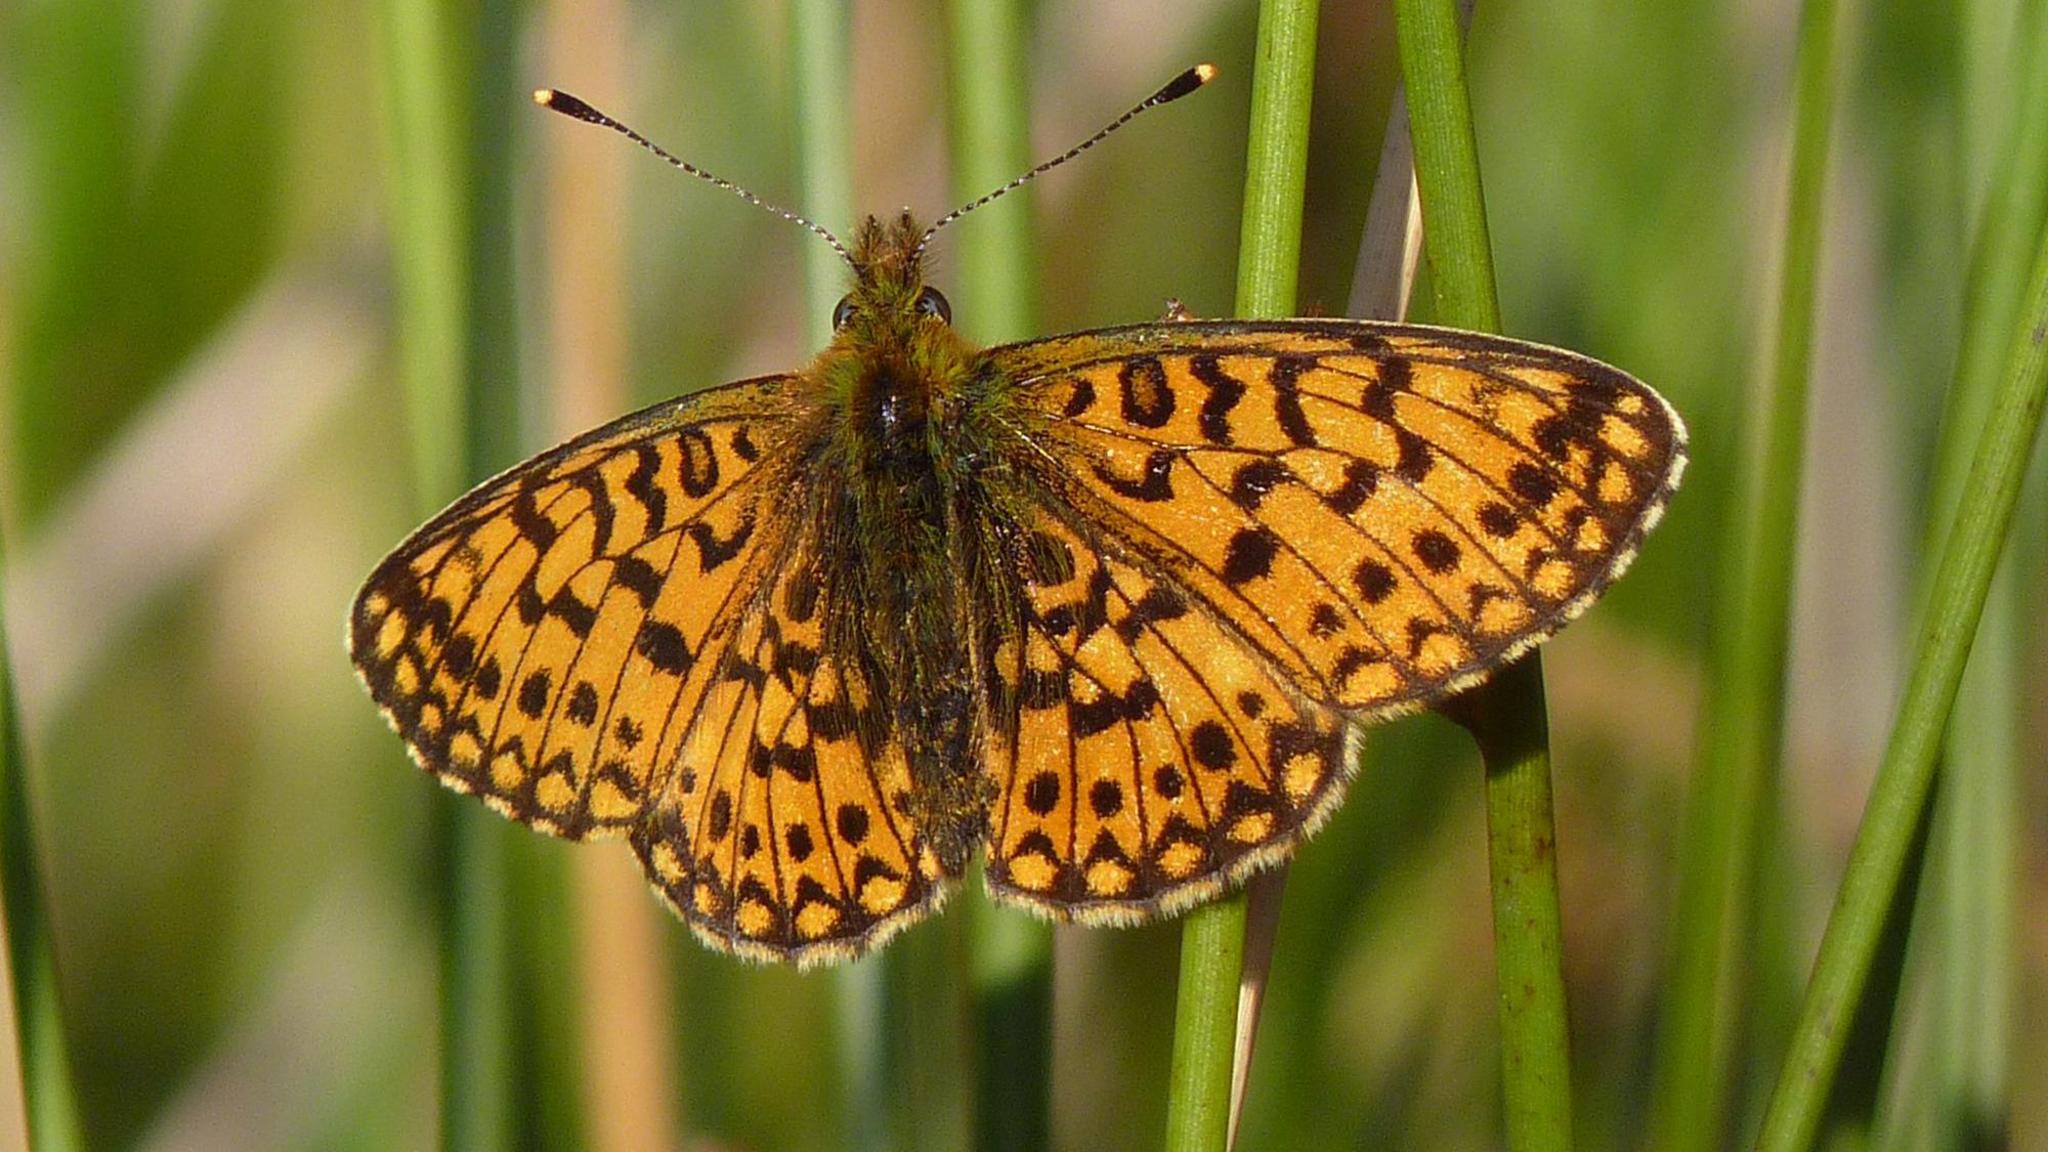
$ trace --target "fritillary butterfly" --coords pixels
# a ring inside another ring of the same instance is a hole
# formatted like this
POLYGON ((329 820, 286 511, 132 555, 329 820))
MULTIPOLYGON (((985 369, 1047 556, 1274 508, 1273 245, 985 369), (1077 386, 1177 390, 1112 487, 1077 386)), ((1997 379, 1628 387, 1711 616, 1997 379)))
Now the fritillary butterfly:
MULTIPOLYGON (((665 401, 572 440, 487 481, 420 528, 374 570, 352 608, 350 653, 368 690, 425 769, 523 824, 569 839, 627 836, 654 884, 704 941, 746 957, 809 964, 857 955, 933 910, 979 850, 992 894, 1060 920, 1127 925, 1186 908, 1289 856, 1340 802, 1359 725, 1427 706, 1473 684, 1579 615, 1629 563, 1675 486, 1684 461, 1684 427, 1669 405, 1630 375, 1578 355, 1505 338, 1417 326, 1344 320, 1162 321, 982 349, 963 341, 923 269, 931 233, 907 217, 863 224, 848 255, 854 279, 831 344, 809 367, 665 401)), ((555 109, 632 134, 570 96, 542 93, 555 109)), ((1194 90, 1210 73, 1198 68, 1125 116, 1194 90)))

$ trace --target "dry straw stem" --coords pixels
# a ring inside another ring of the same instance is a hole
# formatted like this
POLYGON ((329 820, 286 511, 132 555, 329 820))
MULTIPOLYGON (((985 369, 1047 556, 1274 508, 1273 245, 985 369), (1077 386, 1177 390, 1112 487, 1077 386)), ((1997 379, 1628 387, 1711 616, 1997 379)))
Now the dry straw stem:
MULTIPOLYGON (((1237 290, 1239 317, 1285 317, 1294 310, 1304 195, 1318 5, 1312 0, 1262 0, 1258 26, 1237 290)), ((1200 1152, 1228 1147, 1238 1006, 1248 898, 1240 891, 1189 913, 1184 922, 1168 1106, 1166 1146, 1169 1152, 1200 1152)))
MULTIPOLYGON (((1520 1152, 1569 1149, 1572 1131, 1569 1056, 1546 711, 1539 656, 1532 652, 1451 703, 1446 712, 1472 731, 1485 765, 1506 1124, 1510 1146, 1520 1152)), ((1399 0, 1396 6, 1403 72, 1411 105, 1411 127, 1438 321, 1479 331, 1499 331, 1499 314, 1456 7, 1452 0, 1399 0)))

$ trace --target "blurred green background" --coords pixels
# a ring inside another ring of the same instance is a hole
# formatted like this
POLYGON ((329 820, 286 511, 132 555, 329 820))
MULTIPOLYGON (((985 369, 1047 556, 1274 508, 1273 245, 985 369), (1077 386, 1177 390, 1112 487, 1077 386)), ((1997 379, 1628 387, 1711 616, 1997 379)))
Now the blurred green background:
MULTIPOLYGON (((419 517, 397 375, 382 6, 363 0, 13 0, 0 21, 0 503, 8 628, 32 765, 83 1121, 93 1148, 373 1149, 429 1146, 434 1128, 434 944, 423 872, 430 793, 352 680, 340 636, 355 584, 419 517)), ((1505 323, 1513 334, 1590 353, 1651 381, 1691 422, 1695 467, 1633 573, 1548 651, 1579 1122, 1586 1147, 1641 1145, 1708 627, 1742 405, 1757 379, 1784 188, 1795 3, 1481 0, 1469 53, 1505 323)), ((1766 874, 1741 1108, 1767 1083, 1894 709, 1934 435, 1953 361, 1969 240, 2002 128, 2017 0, 1868 0, 1851 22, 1828 215, 1780 802, 1766 874)), ((1478 760, 1449 724, 1423 717, 1376 730, 1350 801, 1292 869, 1243 1146, 1495 1148, 1501 1133, 1478 760)), ((803 233, 660 167, 622 142, 534 111, 514 119, 511 246, 498 254, 521 341, 503 357, 530 449, 640 403, 804 360, 803 233)), ((567 951, 521 970, 586 1025, 558 1034, 564 1104, 593 1148, 835 1147, 846 1124, 834 976, 751 969, 703 952, 642 890, 623 846, 570 847, 520 833, 513 864, 556 877, 567 951)), ((1149 319, 1173 296, 1201 316, 1230 311, 1255 8, 1244 0, 1047 1, 1033 9, 1029 69, 1035 152, 1053 154, 1195 60, 1217 62, 1221 80, 996 208, 1037 214, 1045 332, 1149 319)), ((579 93, 684 156, 782 203, 796 200, 789 14, 780 3, 559 3, 518 9, 507 101, 542 83, 579 93)), ((1057 931, 1053 1140, 1062 1149, 1155 1147, 1163 1108, 1178 932, 1172 927, 1057 931)), ((1386 5, 1324 3, 1301 302, 1306 313, 1342 314, 1397 64, 1386 5)), ((856 190, 870 211, 947 209, 945 19, 934 4, 873 0, 853 6, 856 190)), ((2048 1145, 2048 788, 2048 652, 2025 612, 2017 944, 1998 964, 2014 989, 2012 1147, 2048 1145)), ((2022 600, 2043 596, 2038 498, 2018 541, 2022 600)), ((936 277, 970 336, 977 302, 952 284, 942 243, 936 277)), ((915 932, 957 940, 964 901, 915 932)))

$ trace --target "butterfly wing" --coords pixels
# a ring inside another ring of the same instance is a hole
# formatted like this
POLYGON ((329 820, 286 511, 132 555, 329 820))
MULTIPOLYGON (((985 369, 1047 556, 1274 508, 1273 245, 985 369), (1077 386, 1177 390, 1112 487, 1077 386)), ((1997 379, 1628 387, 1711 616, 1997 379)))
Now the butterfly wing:
POLYGON ((875 734, 874 699, 850 664, 832 652, 822 633, 829 595, 822 558, 808 536, 790 548, 770 582, 737 624, 682 741, 679 775, 632 838, 649 874, 702 940, 752 959, 793 961, 804 966, 858 955, 935 908, 944 893, 938 865, 919 838, 904 806, 911 782, 901 745, 875 734))
POLYGON ((700 707, 709 677, 704 656, 717 645, 733 608, 761 581, 772 549, 761 527, 760 483, 788 423, 790 378, 770 376, 656 405, 568 442, 483 483, 414 533, 374 570, 353 605, 348 647, 360 677, 422 768, 519 821, 567 838, 614 834, 639 822, 675 761, 686 720, 700 707))
POLYGON ((999 787, 990 840, 990 884, 1003 894, 1061 917, 1127 922, 1196 902, 1285 854, 1336 805, 1345 776, 1344 725, 1416 709, 1461 689, 1563 626, 1618 576, 1658 517, 1683 468, 1684 428, 1666 403, 1633 378, 1581 356, 1511 340, 1421 327, 1356 321, 1157 323, 993 349, 996 372, 1017 382, 1018 462, 1045 488, 1043 535, 1056 562, 1023 566, 1029 609, 999 667, 997 735, 987 764, 999 787))
POLYGON ((997 786, 990 822, 986 882, 995 893, 1060 919, 1129 924, 1206 899, 1227 882, 1284 852, 1334 806, 1346 732, 1341 714, 1309 699, 1214 614, 1143 559, 1076 516, 1064 518, 1047 505, 1025 535, 1022 623, 996 651, 988 766, 997 786))
POLYGON ((1460 689, 1556 631, 1588 606, 1629 563, 1675 487, 1684 462, 1684 426, 1663 399, 1627 374, 1575 354, 1509 339, 1416 326, 1350 321, 1158 323, 997 349, 998 365, 1025 380, 1019 392, 1042 419, 1031 438, 1063 467, 1048 474, 1074 505, 1179 580, 1309 696, 1368 719, 1421 707, 1460 689))
POLYGON ((655 886, 707 943, 757 958, 813 959, 855 951, 926 909, 937 897, 913 829, 883 798, 902 792, 902 763, 884 747, 871 755, 849 737, 850 693, 817 639, 816 553, 802 544, 794 445, 803 411, 790 375, 747 381, 651 407, 573 440, 479 486, 407 539, 369 578, 352 611, 349 647, 361 678, 420 764, 448 784, 539 830, 571 838, 628 834, 655 886))

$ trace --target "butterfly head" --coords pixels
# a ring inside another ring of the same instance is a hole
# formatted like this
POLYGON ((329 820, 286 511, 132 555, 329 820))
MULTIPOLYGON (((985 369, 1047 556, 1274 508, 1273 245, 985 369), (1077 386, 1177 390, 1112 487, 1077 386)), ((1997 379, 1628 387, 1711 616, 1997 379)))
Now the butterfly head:
POLYGON ((854 275, 852 289, 835 307, 833 318, 834 331, 863 344, 882 342, 910 342, 922 333, 950 326, 951 312, 947 298, 924 281, 925 243, 929 236, 906 210, 889 223, 870 216, 858 227, 849 259, 854 275))
POLYGON ((856 230, 847 260, 853 274, 849 291, 836 305, 832 318, 834 337, 807 373, 831 402, 849 415, 843 427, 858 434, 857 441, 871 445, 899 439, 907 443, 920 437, 935 403, 943 406, 962 380, 969 378, 977 351, 952 328, 950 306, 942 295, 924 281, 924 232, 907 211, 889 220, 868 217, 856 230))

